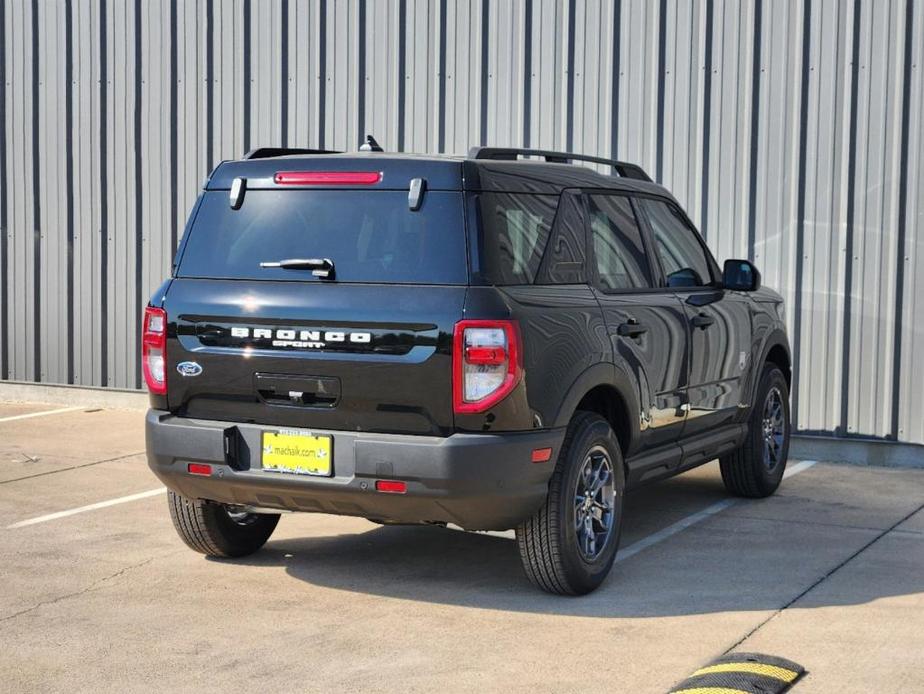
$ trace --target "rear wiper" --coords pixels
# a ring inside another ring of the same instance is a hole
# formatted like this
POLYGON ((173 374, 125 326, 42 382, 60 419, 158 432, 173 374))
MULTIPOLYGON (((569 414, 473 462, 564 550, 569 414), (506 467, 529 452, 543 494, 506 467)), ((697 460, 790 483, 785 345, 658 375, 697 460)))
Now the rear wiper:
POLYGON ((260 263, 260 268, 302 269, 313 269, 312 274, 318 278, 333 279, 334 271, 334 264, 332 260, 326 258, 320 259, 305 259, 291 258, 278 261, 265 261, 260 263))

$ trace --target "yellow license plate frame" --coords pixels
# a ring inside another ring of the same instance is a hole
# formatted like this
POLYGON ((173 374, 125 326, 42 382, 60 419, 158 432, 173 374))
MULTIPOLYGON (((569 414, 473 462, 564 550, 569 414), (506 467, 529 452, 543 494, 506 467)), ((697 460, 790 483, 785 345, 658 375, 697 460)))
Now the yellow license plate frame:
POLYGON ((261 465, 263 470, 305 475, 330 477, 333 473, 333 437, 328 435, 316 435, 309 431, 296 429, 281 429, 272 431, 263 431, 261 441, 261 465))

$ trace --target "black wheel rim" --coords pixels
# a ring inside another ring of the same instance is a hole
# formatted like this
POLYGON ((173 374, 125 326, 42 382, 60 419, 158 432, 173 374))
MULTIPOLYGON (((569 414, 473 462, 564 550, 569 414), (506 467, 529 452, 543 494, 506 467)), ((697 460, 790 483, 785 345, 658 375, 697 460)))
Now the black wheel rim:
POLYGON ((782 461, 784 444, 787 426, 782 395, 778 387, 772 387, 768 393, 765 402, 762 421, 763 458, 765 468, 769 471, 775 470, 782 461))
POLYGON ((574 500, 574 524, 578 547, 585 560, 592 561, 600 555, 606 546, 612 533, 616 500, 612 462, 605 448, 595 445, 587 454, 581 466, 577 479, 574 500))

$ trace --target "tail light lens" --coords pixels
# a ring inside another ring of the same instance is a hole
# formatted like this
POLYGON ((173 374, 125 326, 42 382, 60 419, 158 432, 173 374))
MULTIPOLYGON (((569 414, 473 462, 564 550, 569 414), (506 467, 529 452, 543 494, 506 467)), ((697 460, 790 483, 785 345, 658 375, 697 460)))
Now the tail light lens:
POLYGON ((166 313, 163 309, 147 306, 144 313, 142 337, 142 363, 143 373, 149 392, 153 394, 165 394, 167 389, 165 368, 166 348, 166 336, 167 318, 166 313))
POLYGON ((454 334, 453 359, 453 391, 454 411, 461 414, 485 412, 512 392, 522 376, 520 335, 516 322, 508 320, 463 320, 456 324, 454 334))

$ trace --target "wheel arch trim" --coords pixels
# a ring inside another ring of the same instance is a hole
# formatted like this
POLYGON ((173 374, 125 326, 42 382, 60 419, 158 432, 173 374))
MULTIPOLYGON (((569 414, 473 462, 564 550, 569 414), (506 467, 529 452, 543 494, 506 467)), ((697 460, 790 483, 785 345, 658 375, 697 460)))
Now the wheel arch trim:
POLYGON ((621 401, 627 423, 626 432, 615 432, 623 445, 622 453, 625 460, 635 447, 639 434, 639 427, 632 424, 639 421, 639 411, 637 388, 628 374, 620 367, 610 362, 594 364, 584 371, 575 381, 564 398, 555 418, 553 427, 566 427, 574 415, 583 399, 593 390, 602 386, 612 390, 621 401))
POLYGON ((787 359, 789 367, 789 373, 784 372, 790 392, 792 391, 793 361, 791 350, 787 335, 782 327, 775 327, 765 339, 760 352, 759 368, 753 369, 749 390, 750 398, 753 401, 764 365, 769 361, 770 353, 776 349, 781 349, 787 359))

